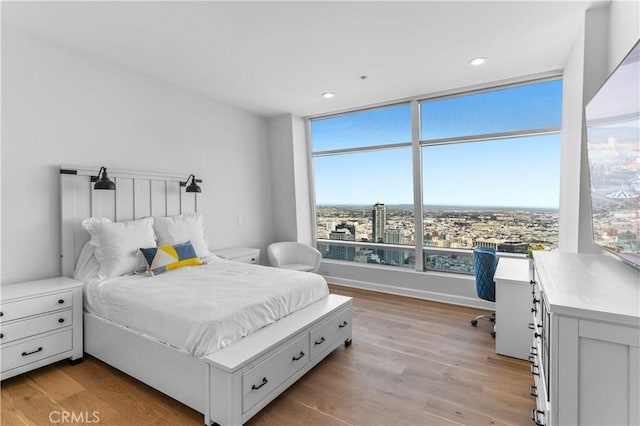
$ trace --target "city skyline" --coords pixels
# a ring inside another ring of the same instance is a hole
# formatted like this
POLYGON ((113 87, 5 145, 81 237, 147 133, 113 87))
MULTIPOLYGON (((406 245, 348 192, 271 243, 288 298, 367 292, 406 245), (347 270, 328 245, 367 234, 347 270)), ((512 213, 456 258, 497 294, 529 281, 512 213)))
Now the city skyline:
POLYGON ((390 206, 378 201, 374 204, 351 206, 317 206, 316 213, 318 248, 325 258, 366 263, 384 264, 393 266, 410 267, 416 263, 413 248, 419 240, 426 249, 466 249, 467 253, 460 252, 450 253, 424 251, 424 263, 429 269, 469 273, 473 271, 473 261, 472 250, 478 247, 493 247, 498 251, 525 254, 530 245, 540 245, 547 250, 557 249, 559 211, 555 209, 505 208, 473 208, 429 206, 422 218, 423 237, 416 236, 416 219, 411 205, 390 206), (379 247, 334 245, 328 242, 335 240, 384 244, 393 244, 395 248, 383 249, 379 247), (397 249, 404 245, 408 249, 397 249))

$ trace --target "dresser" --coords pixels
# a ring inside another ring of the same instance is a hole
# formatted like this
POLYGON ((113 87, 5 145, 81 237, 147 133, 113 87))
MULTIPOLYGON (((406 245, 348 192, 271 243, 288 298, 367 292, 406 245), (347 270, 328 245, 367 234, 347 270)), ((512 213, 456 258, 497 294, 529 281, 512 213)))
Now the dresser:
POLYGON ((214 250, 214 254, 224 259, 236 262, 255 264, 260 264, 260 249, 256 248, 228 248, 215 251, 214 250))
POLYGON ((537 408, 532 411, 532 420, 539 425, 589 424, 594 425, 640 425, 640 272, 606 255, 550 252, 534 252, 535 266, 531 289, 532 311, 531 321, 532 339, 529 358, 534 382, 530 393, 535 396, 537 408))
POLYGON ((46 279, 2 286, 0 304, 0 379, 5 379, 48 364, 67 358, 73 361, 81 361, 83 354, 83 333, 82 282, 65 277, 46 279))

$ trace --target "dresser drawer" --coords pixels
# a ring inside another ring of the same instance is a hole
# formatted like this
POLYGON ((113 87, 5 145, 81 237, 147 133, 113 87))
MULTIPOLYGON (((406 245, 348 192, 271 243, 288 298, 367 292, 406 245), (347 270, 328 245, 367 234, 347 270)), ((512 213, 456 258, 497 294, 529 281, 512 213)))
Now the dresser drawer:
POLYGON ((0 324, 0 344, 5 344, 23 338, 65 327, 72 325, 72 310, 68 309, 63 311, 13 322, 0 324))
POLYGON ((322 353, 326 348, 331 347, 334 342, 340 338, 345 337, 348 335, 351 328, 351 318, 349 310, 345 310, 332 317, 322 324, 310 332, 310 353, 312 361, 317 355, 322 353))
POLYGON ((309 339, 308 334, 305 334, 272 356, 245 373, 242 378, 243 396, 243 412, 247 411, 276 388, 297 371, 306 365, 309 361, 309 339))
POLYGON ((72 290, 59 293, 46 295, 2 304, 1 309, 0 321, 5 322, 28 316, 52 311, 65 308, 72 307, 72 290))
POLYGON ((68 351, 72 350, 72 331, 71 329, 48 335, 12 345, 8 346, 4 346, 0 349, 1 357, 0 363, 2 372, 34 362, 68 351))

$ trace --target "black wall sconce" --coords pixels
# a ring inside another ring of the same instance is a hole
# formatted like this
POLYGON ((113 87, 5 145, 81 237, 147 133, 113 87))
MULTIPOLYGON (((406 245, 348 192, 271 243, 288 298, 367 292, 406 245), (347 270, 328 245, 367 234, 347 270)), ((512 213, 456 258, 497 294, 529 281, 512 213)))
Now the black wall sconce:
MULTIPOLYGON (((115 190, 116 186, 115 182, 108 178, 107 171, 106 167, 101 167, 99 171, 98 175, 95 179, 94 189, 99 190, 115 190)), ((94 177, 92 177, 92 181, 94 181, 94 177)))
POLYGON ((185 182, 180 182, 180 186, 186 186, 186 192, 189 193, 201 193, 201 189, 197 182, 202 182, 202 180, 198 179, 196 179, 194 175, 192 174, 191 173, 185 182), (189 179, 191 179, 191 183, 189 185, 189 179))

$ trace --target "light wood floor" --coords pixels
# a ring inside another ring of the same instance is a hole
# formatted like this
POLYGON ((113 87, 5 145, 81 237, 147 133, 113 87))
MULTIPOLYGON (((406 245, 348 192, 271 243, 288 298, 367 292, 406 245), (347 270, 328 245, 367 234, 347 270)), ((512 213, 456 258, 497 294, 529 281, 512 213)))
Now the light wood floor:
MULTIPOLYGON (((371 292, 331 286, 332 292, 354 297, 353 324, 353 346, 338 349, 254 417, 249 425, 374 425, 531 424, 530 412, 536 403, 527 391, 532 380, 527 362, 494 354, 494 339, 488 335, 493 323, 481 321, 476 329, 468 321, 479 312, 474 309, 371 292)), ((50 413, 62 411, 81 413, 91 422, 103 425, 202 425, 204 419, 200 414, 88 355, 83 362, 75 366, 62 362, 1 382, 1 425, 48 425, 50 413)), ((52 419, 59 422, 59 415, 54 413, 52 419)))

